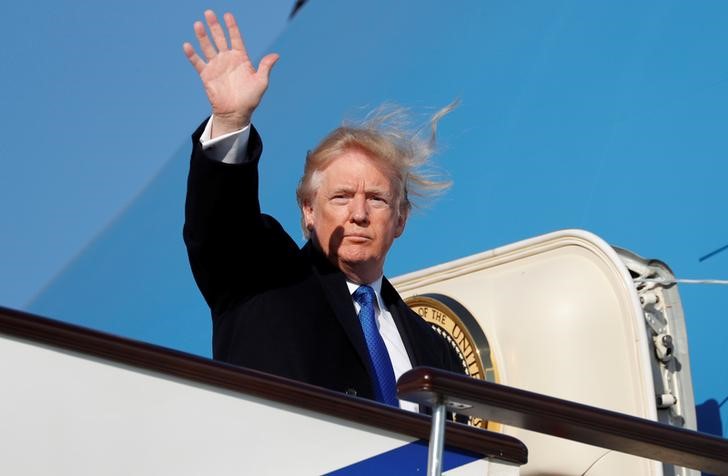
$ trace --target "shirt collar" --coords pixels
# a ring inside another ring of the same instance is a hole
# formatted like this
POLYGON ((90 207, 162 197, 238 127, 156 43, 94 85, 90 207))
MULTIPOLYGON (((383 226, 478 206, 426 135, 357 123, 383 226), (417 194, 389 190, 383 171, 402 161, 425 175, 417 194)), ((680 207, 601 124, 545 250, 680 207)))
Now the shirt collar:
MULTIPOLYGON (((374 290, 376 298, 378 309, 384 309, 381 296, 381 290, 383 278, 383 275, 380 275, 378 279, 366 285, 370 286, 374 290)), ((346 280, 346 281, 351 296, 362 284, 356 283, 346 280)))

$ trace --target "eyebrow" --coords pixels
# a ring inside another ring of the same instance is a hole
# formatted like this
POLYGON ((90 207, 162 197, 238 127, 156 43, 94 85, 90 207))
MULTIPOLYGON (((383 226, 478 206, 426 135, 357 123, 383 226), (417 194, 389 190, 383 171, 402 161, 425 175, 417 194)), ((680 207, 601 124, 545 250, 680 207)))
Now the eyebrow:
MULTIPOLYGON (((373 186, 365 189, 364 192, 367 196, 371 195, 392 196, 394 194, 385 187, 373 186)), ((354 187, 345 185, 341 185, 331 189, 330 193, 334 194, 343 192, 348 193, 353 193, 357 191, 357 187, 354 187)))
POLYGON ((351 187, 342 186, 330 189, 327 195, 331 196, 344 193, 347 194, 352 194, 356 190, 355 189, 351 187))
POLYGON ((380 196, 386 198, 390 198, 394 195, 391 192, 385 189, 374 188, 374 189, 367 190, 365 193, 368 196, 380 196))

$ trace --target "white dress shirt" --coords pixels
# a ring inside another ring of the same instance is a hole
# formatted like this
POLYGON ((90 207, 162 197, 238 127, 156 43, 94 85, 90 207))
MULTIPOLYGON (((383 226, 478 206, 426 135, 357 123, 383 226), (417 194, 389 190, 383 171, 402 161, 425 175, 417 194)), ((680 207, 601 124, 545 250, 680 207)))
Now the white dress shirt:
POLYGON ((250 130, 250 123, 241 130, 231 132, 212 139, 211 140, 212 120, 212 115, 207 123, 203 132, 200 138, 200 142, 208 157, 224 163, 235 164, 242 162, 246 154, 250 130))

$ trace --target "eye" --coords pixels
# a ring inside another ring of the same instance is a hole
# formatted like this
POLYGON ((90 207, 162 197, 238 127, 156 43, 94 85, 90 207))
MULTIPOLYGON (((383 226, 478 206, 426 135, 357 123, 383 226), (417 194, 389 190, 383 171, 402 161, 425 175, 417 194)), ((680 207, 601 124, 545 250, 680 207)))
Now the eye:
POLYGON ((385 208, 389 206, 389 202, 387 198, 382 196, 371 196, 368 200, 372 207, 379 208, 385 208))
POLYGON ((342 193, 338 194, 334 194, 334 195, 330 197, 330 201, 332 204, 339 205, 344 205, 348 203, 349 199, 349 197, 345 194, 342 193))

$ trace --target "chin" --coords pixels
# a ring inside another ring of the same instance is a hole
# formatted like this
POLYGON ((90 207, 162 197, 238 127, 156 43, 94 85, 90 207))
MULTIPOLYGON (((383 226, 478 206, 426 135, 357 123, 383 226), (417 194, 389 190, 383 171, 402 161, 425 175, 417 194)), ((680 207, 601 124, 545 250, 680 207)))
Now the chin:
POLYGON ((338 260, 350 266, 355 265, 363 264, 369 262, 375 261, 375 258, 366 250, 359 249, 356 247, 345 247, 342 249, 338 250, 338 260))
POLYGON ((339 251, 338 255, 339 260, 345 263, 350 264, 357 264, 366 262, 372 259, 366 253, 356 252, 339 251))

